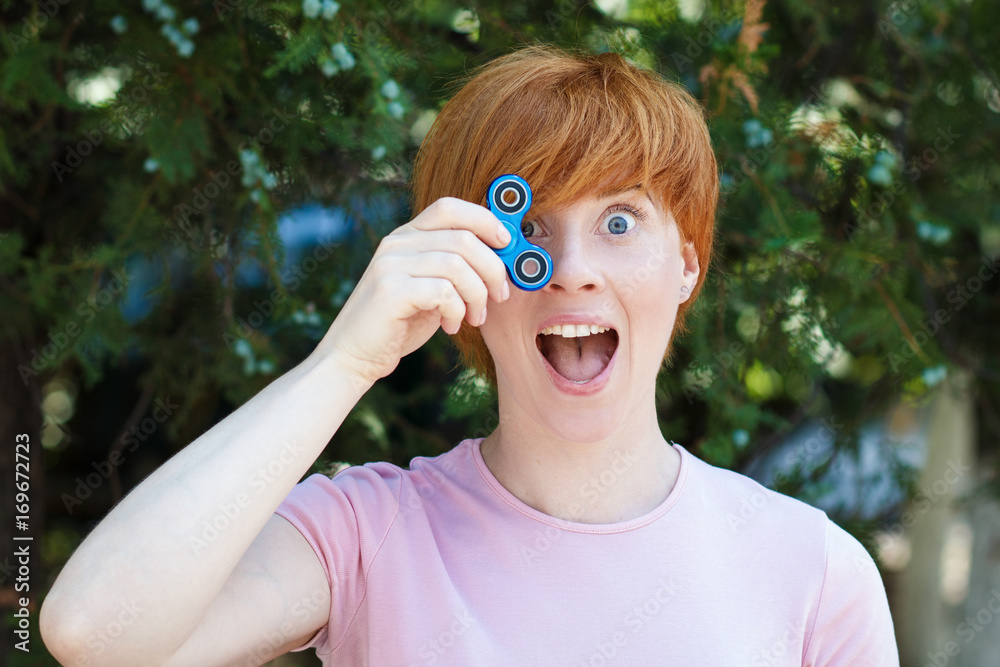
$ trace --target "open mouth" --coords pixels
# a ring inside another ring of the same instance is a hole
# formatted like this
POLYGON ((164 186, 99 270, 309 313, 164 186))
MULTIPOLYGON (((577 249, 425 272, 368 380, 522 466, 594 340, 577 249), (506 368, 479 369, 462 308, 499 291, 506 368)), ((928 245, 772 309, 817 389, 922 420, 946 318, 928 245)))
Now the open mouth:
POLYGON ((608 365, 617 348, 619 340, 617 332, 609 327, 584 324, 565 324, 545 328, 536 337, 536 345, 541 353, 556 372, 563 377, 576 384, 584 384, 601 374, 608 365))

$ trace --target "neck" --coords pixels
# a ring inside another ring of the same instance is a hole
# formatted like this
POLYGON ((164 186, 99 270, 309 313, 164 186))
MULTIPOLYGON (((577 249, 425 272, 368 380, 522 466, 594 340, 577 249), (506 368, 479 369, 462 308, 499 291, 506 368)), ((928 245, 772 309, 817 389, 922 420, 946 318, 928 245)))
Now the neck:
POLYGON ((659 430, 654 404, 642 414, 630 415, 603 438, 587 442, 577 442, 561 437, 550 429, 521 416, 505 418, 504 401, 500 398, 500 424, 481 444, 481 453, 487 466, 499 482, 513 495, 530 507, 553 517, 580 523, 601 524, 622 522, 642 516, 662 504, 673 488, 679 471, 680 455, 663 437, 659 430))

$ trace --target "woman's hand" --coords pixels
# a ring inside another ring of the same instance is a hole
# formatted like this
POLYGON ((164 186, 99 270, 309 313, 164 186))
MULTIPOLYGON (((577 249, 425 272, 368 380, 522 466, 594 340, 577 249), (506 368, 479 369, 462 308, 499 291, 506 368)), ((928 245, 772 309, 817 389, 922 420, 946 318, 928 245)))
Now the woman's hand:
POLYGON ((372 383, 393 371, 401 358, 423 345, 440 326, 451 335, 458 331, 463 319, 475 327, 485 322, 487 298, 500 302, 509 297, 510 289, 504 264, 491 248, 504 248, 510 240, 509 233, 488 208, 447 196, 436 201, 408 223, 395 230, 382 240, 361 279, 314 354, 336 356, 341 364, 354 370, 365 383, 372 383))

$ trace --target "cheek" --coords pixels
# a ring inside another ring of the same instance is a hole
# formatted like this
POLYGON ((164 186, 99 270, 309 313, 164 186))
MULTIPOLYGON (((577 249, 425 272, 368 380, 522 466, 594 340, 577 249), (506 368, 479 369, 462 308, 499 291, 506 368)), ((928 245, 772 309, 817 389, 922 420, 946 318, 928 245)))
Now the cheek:
POLYGON ((682 270, 677 257, 669 256, 664 253, 646 251, 629 257, 623 268, 619 273, 616 281, 619 293, 635 307, 652 310, 649 315, 660 313, 669 308, 676 308, 679 298, 682 270))
POLYGON ((624 305, 629 313, 630 328, 639 338, 637 345, 649 344, 651 350, 656 347, 656 354, 661 354, 659 348, 666 346, 672 334, 679 304, 681 279, 676 259, 672 259, 657 266, 640 264, 637 268, 632 269, 633 282, 625 287, 624 305))

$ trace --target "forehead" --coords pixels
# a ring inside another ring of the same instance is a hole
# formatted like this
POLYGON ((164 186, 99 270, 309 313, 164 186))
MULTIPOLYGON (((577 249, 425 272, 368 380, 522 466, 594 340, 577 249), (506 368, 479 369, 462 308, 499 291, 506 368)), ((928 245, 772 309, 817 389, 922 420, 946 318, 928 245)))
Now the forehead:
POLYGON ((555 206, 546 204, 544 200, 533 206, 527 215, 545 215, 565 212, 582 206, 609 205, 617 201, 650 206, 660 214, 664 214, 664 207, 660 205, 649 191, 639 184, 621 185, 603 188, 595 188, 592 192, 584 194, 571 202, 555 206))

